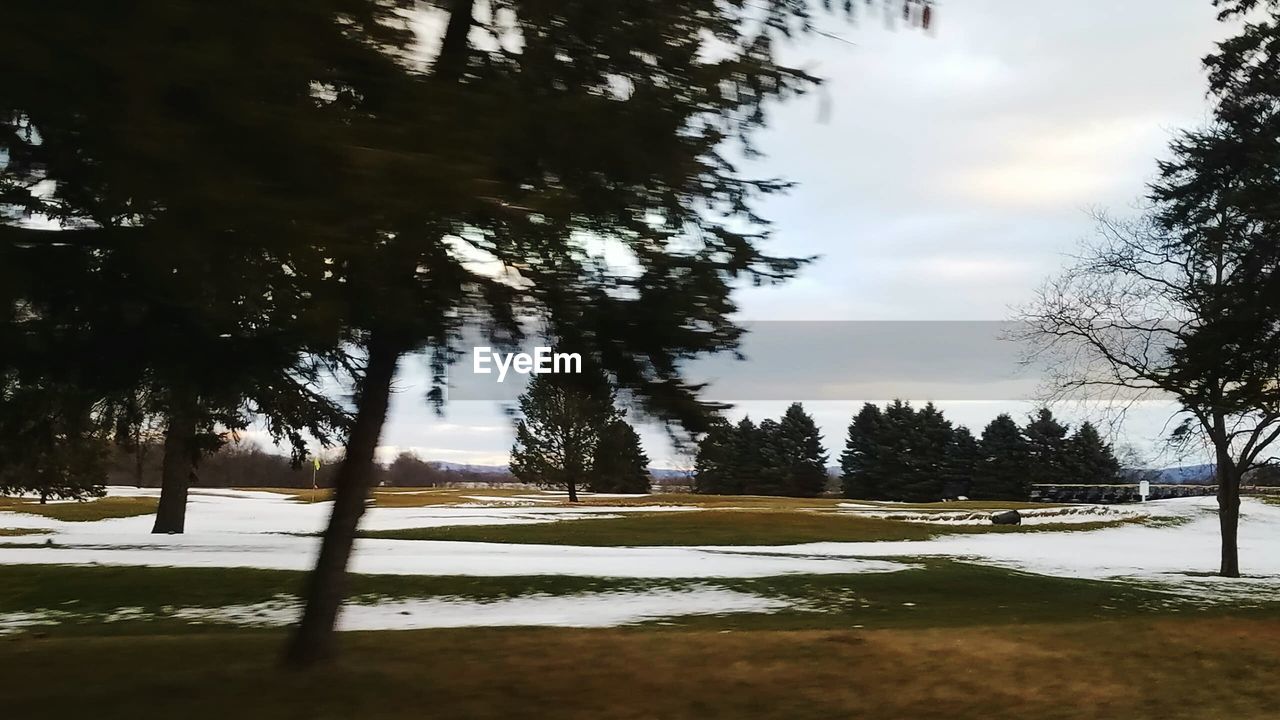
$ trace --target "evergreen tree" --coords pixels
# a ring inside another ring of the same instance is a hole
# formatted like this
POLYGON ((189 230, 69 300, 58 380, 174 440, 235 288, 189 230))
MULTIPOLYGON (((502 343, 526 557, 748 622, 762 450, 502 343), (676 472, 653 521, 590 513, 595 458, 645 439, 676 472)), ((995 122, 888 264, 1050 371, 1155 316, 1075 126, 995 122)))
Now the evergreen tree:
POLYGON ((639 436, 631 425, 620 418, 601 429, 589 475, 588 486, 592 492, 611 493, 649 493, 651 486, 651 479, 648 469, 649 459, 643 451, 639 436))
POLYGON ((87 399, 77 389, 65 387, 19 387, 11 382, 0 382, 0 495, 31 493, 39 496, 42 504, 48 499, 80 499, 103 496, 104 492, 108 443, 102 429, 96 425, 87 399))
POLYGON ((1066 463, 1064 468, 1067 482, 1074 484, 1113 484, 1119 481, 1121 468, 1110 444, 1105 442, 1095 427, 1090 422, 1084 422, 1067 441, 1066 463))
POLYGON ((884 463, 886 452, 879 443, 881 438, 884 418, 879 406, 866 402, 848 426, 845 449, 840 458, 842 476, 842 494, 848 498, 876 500, 884 499, 884 463))
POLYGON ((747 415, 733 428, 730 463, 729 481, 725 488, 727 494, 745 494, 749 486, 753 485, 761 474, 763 469, 761 457, 761 432, 747 415))
MULTIPOLYGON (((345 427, 345 413, 313 389, 307 354, 337 348, 341 334, 312 270, 337 254, 325 251, 324 236, 342 236, 358 212, 361 183, 341 182, 332 169, 352 165, 344 147, 355 135, 351 121, 314 96, 315 88, 355 78, 380 51, 353 38, 342 40, 333 4, 284 2, 252 10, 253 22, 244 22, 246 7, 178 1, 138 4, 125 14, 110 9, 39 4, 7 9, 8 41, 0 45, 0 75, 45 56, 39 73, 24 72, 0 92, 0 147, 8 161, 0 167, 0 337, 6 355, 0 365, 25 364, 24 384, 75 384, 94 393, 94 415, 102 415, 128 398, 146 398, 133 417, 157 417, 166 428, 162 488, 154 532, 182 531, 187 486, 200 457, 264 412, 274 437, 305 453, 304 432, 322 441, 345 427), (52 229, 24 222, 37 214, 53 222, 52 229), (12 338, 37 337, 39 342, 9 342, 12 338), (105 88, 128 88, 127 98, 105 88)), ((347 2, 340 11, 352 20, 393 11, 347 2)), ((390 27, 374 21, 370 35, 395 36, 390 27)))
POLYGON ((778 422, 772 419, 767 418, 758 425, 756 433, 759 463, 757 473, 744 480, 743 493, 751 495, 778 496, 784 495, 788 485, 788 474, 790 463, 790 453, 781 435, 781 429, 778 422))
POLYGON ((777 444, 784 457, 782 469, 785 481, 781 489, 783 494, 794 497, 816 497, 825 490, 827 479, 826 465, 828 456, 822 444, 821 435, 812 417, 805 412, 801 403, 793 403, 786 411, 779 422, 777 444))
POLYGON ((953 431, 943 474, 943 495, 947 498, 967 497, 971 494, 974 477, 977 472, 981 453, 979 444, 967 427, 957 426, 953 431))
POLYGON ((1060 484, 1066 480, 1066 462, 1068 428, 1057 420, 1048 408, 1039 408, 1022 431, 1027 445, 1029 480, 1030 484, 1060 484))
POLYGON ((972 486, 972 496, 976 499, 1025 500, 1029 498, 1028 468, 1029 456, 1027 445, 1015 421, 1007 414, 999 414, 983 431, 980 444, 981 456, 972 486))
POLYGON ((602 429, 622 420, 620 413, 616 410, 612 391, 600 383, 579 381, 580 376, 540 374, 534 376, 525 392, 518 398, 520 418, 516 422, 516 439, 511 452, 510 471, 520 481, 547 487, 566 488, 571 502, 578 502, 577 490, 591 479, 602 429))
POLYGON ((908 438, 908 460, 904 474, 899 483, 899 499, 914 502, 934 502, 943 499, 945 482, 948 469, 948 454, 953 442, 953 429, 951 424, 931 402, 913 415, 908 438))
POLYGON ((722 418, 717 418, 698 442, 694 468, 693 491, 700 494, 738 494, 741 488, 734 489, 735 475, 736 445, 735 428, 722 418))

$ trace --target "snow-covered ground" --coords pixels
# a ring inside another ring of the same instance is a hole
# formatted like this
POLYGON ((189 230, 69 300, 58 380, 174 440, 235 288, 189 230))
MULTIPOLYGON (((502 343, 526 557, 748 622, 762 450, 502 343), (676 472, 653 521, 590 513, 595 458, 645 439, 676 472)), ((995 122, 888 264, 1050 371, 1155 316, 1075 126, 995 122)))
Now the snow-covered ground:
MULTIPOLYGON (((607 592, 561 596, 537 595, 509 598, 485 602, 455 598, 407 599, 345 605, 337 626, 342 630, 365 630, 516 626, 611 627, 679 616, 763 612, 775 611, 791 606, 788 601, 719 588, 696 588, 689 590, 655 590, 643 592, 607 592)), ((281 599, 258 604, 215 608, 186 608, 175 613, 175 617, 191 620, 208 620, 244 625, 278 626, 294 622, 300 613, 300 604, 292 599, 281 599)))
MULTIPOLYGON (((1146 522, 1077 531, 945 535, 925 541, 837 543, 750 547, 593 547, 368 539, 357 540, 351 568, 356 573, 483 576, 564 575, 630 578, 751 578, 795 573, 834 574, 889 572, 913 567, 901 558, 945 557, 1054 576, 1154 583, 1179 594, 1208 598, 1251 598, 1280 592, 1280 508, 1246 498, 1240 532, 1241 566, 1248 577, 1236 581, 1214 578, 1220 548, 1214 498, 1182 498, 1120 508, 1075 507, 1065 510, 1030 511, 1030 521, 1091 521, 1146 514, 1146 522)), ((186 535, 152 536, 150 516, 83 522, 62 522, 30 514, 0 512, 0 527, 35 529, 46 533, 0 538, 0 564, 97 564, 198 567, 247 567, 300 570, 311 567, 331 505, 325 501, 307 505, 277 493, 230 490, 195 490, 191 496, 186 535)), ((404 508, 371 508, 361 526, 370 529, 590 521, 629 512, 696 512, 697 508, 649 506, 575 507, 507 506, 508 498, 476 496, 467 504, 404 508)), ((850 505, 840 511, 890 516, 919 514, 912 511, 850 505)), ((155 494, 155 490, 111 489, 111 495, 155 494)), ((945 522, 973 522, 960 515, 933 519, 945 522)))
MULTIPOLYGON (((312 566, 320 544, 316 534, 325 527, 331 508, 330 502, 302 503, 278 493, 231 490, 193 490, 189 501, 185 535, 151 535, 151 515, 86 522, 64 522, 29 514, 0 512, 0 527, 46 530, 50 533, 0 538, 0 564, 86 564, 191 567, 248 567, 305 571, 312 566)), ((626 578, 730 578, 763 577, 791 573, 831 574, 892 571, 910 566, 885 560, 826 557, 789 557, 776 554, 723 553, 717 550, 672 547, 620 548, 444 542, 363 538, 357 541, 351 565, 352 572, 374 574, 497 576, 538 575, 604 576, 626 578)), ((526 524, 565 521, 588 522, 629 512, 685 512, 698 508, 666 506, 560 507, 515 507, 464 505, 443 505, 411 508, 370 508, 360 526, 367 530, 474 525, 526 524)), ((151 489, 111 488, 109 495, 133 496, 157 492, 151 489)))
POLYGON ((1239 547, 1243 579, 1226 579, 1213 576, 1219 565, 1220 541, 1216 498, 1210 497, 1166 499, 1137 506, 1136 510, 1147 514, 1150 522, 1074 532, 1006 533, 945 535, 926 541, 861 543, 817 543, 789 546, 720 548, 726 552, 800 554, 825 557, 948 557, 1040 574, 1087 579, 1139 581, 1156 584, 1172 592, 1205 599, 1274 598, 1280 590, 1280 508, 1252 498, 1243 500, 1239 547))
MULTIPOLYGON (((542 594, 483 601, 454 597, 402 599, 358 598, 346 604, 340 612, 338 628, 344 631, 506 626, 611 627, 682 616, 770 612, 790 607, 790 601, 720 588, 694 588, 683 590, 665 589, 631 592, 605 592, 555 596, 542 594)), ((187 607, 154 614, 139 608, 122 608, 100 618, 104 623, 169 618, 195 623, 212 623, 275 628, 297 622, 302 605, 293 597, 280 597, 259 603, 216 607, 187 607)), ((65 610, 41 610, 0 614, 0 636, 39 626, 84 620, 85 615, 65 610)))

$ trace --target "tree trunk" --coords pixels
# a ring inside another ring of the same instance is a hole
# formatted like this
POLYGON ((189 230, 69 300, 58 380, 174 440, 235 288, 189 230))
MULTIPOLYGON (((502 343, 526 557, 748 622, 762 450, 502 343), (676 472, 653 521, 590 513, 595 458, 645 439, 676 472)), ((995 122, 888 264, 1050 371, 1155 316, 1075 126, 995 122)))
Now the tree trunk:
POLYGON ((47 489, 42 488, 40 492, 40 497, 39 504, 43 505, 47 504, 48 493, 47 489))
POLYGON ((164 438, 161 474, 161 492, 152 533, 180 534, 184 532, 188 489, 193 475, 197 457, 195 434, 196 426, 194 413, 185 407, 175 407, 170 412, 164 438))
POLYGON ((571 477, 567 482, 567 486, 569 498, 569 501, 574 503, 578 502, 577 487, 576 479, 571 477))
POLYGON ((332 657, 334 629, 338 611, 346 591, 345 575, 359 520, 364 512, 373 473, 374 454, 386 416, 395 369, 401 353, 400 348, 375 337, 370 337, 366 370, 360 385, 356 417, 347 442, 345 457, 335 476, 332 515, 324 535, 315 569, 308 577, 304 593, 305 606, 300 624, 291 638, 286 650, 285 664, 295 667, 306 667, 332 657))
POLYGON ((1229 459, 1225 463, 1220 457, 1217 469, 1219 515, 1221 539, 1221 554, 1220 575, 1224 577, 1236 578, 1240 576, 1238 552, 1238 534, 1240 499, 1240 476, 1229 459))
MULTIPOLYGON (((305 605, 302 618, 286 649, 285 664, 297 668, 310 666, 332 657, 334 629, 340 605, 345 593, 345 575, 359 520, 363 513, 372 478, 374 453, 385 419, 397 363, 406 346, 390 341, 375 330, 370 336, 367 349, 369 354, 365 375, 360 384, 356 418, 348 438, 345 457, 334 478, 333 509, 330 521, 323 538, 315 569, 308 577, 304 593, 305 605)), ((473 23, 473 0, 451 0, 449 19, 435 70, 436 79, 454 83, 464 70, 468 48, 467 36, 473 23)))

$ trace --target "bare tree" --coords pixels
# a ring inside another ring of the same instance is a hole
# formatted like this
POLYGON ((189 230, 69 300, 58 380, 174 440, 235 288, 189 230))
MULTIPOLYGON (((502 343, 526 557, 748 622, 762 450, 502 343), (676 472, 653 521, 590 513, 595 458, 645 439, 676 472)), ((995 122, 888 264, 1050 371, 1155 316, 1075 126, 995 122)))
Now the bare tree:
POLYGON ((1167 231, 1152 217, 1126 223, 1099 215, 1099 239, 1079 256, 1075 264, 1042 288, 1036 301, 1023 311, 1024 338, 1032 343, 1034 358, 1048 365, 1048 392, 1053 399, 1088 398, 1122 410, 1136 402, 1155 398, 1174 399, 1182 409, 1172 439, 1182 442, 1201 440, 1211 447, 1216 463, 1222 544, 1220 575, 1239 577, 1237 541, 1241 476, 1265 461, 1267 451, 1280 434, 1280 387, 1274 335, 1259 331, 1269 324, 1255 318, 1242 323, 1238 312, 1247 287, 1256 287, 1241 280, 1256 254, 1226 243, 1200 243, 1167 231))

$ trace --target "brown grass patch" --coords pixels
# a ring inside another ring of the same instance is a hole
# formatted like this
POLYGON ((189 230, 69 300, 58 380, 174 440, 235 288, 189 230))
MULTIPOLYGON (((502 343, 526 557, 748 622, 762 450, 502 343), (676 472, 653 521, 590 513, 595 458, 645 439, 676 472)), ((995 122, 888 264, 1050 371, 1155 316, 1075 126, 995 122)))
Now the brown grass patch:
POLYGON ((0 510, 33 514, 63 521, 81 522, 115 518, 129 517, 154 513, 158 502, 157 498, 133 497, 105 497, 79 502, 60 502, 41 505, 38 500, 8 497, 0 497, 0 510))
POLYGON ((1199 719, 1270 720, 1280 715, 1280 690, 1272 676, 1280 661, 1280 620, 1223 619, 1130 621, 967 629, 713 632, 634 630, 459 630, 344 635, 339 664, 305 672, 282 672, 274 665, 283 635, 276 633, 209 634, 196 636, 27 639, 0 643, 0 672, 6 679, 5 711, 14 717, 124 719, 147 717, 222 718, 352 718, 390 720, 424 717, 594 720, 685 719, 766 719, 955 720, 1199 719))

